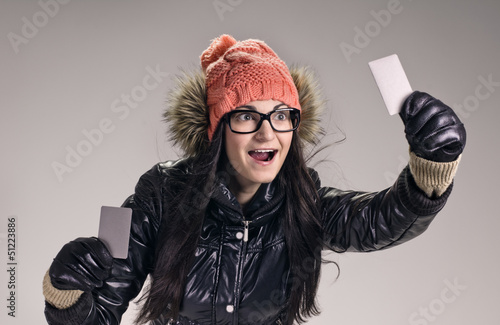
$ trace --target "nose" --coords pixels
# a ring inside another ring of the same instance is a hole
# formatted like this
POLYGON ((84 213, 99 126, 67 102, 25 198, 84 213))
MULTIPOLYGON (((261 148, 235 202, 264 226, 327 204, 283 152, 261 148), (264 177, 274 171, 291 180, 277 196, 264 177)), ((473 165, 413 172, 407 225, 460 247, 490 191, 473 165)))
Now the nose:
POLYGON ((258 140, 264 142, 264 141, 268 141, 274 139, 275 135, 275 133, 271 126, 269 121, 265 120, 261 123, 261 127, 257 131, 255 135, 258 140))

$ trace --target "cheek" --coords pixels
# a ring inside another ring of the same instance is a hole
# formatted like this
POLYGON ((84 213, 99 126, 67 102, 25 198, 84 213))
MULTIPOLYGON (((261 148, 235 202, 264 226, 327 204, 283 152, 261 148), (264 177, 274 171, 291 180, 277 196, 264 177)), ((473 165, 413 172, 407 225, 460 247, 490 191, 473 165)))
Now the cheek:
POLYGON ((226 153, 229 159, 232 156, 237 146, 237 142, 234 136, 234 134, 230 131, 228 126, 226 126, 224 142, 226 153))
POLYGON ((281 135, 284 136, 280 139, 281 145, 284 151, 286 157, 290 149, 293 136, 293 133, 291 132, 289 133, 285 133, 281 135))
POLYGON ((245 146, 246 142, 245 135, 235 134, 229 130, 225 130, 227 131, 225 139, 225 145, 226 155, 231 164, 235 167, 240 164, 241 164, 240 159, 241 161, 245 153, 245 146))

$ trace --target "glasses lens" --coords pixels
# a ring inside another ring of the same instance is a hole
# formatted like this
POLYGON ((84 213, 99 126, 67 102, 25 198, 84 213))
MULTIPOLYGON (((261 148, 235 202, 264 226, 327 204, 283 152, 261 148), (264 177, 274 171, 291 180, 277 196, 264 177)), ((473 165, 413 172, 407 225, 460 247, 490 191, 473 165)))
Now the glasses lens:
POLYGON ((289 110, 277 110, 271 114, 270 118, 272 125, 276 130, 281 131, 289 131, 293 129, 294 128, 294 124, 297 120, 297 119, 293 117, 295 116, 293 112, 289 110))
POLYGON ((245 111, 243 112, 239 111, 237 112, 233 112, 230 116, 229 122, 232 130, 236 132, 243 132, 243 133, 256 131, 260 120, 260 116, 258 113, 250 111, 245 111))

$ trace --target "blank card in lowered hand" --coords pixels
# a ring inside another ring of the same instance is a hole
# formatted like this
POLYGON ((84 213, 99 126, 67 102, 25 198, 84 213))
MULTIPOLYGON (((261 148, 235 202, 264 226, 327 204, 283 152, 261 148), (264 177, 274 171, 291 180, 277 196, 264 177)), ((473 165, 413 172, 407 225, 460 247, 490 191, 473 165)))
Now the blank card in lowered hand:
POLYGON ((116 207, 102 206, 101 211, 98 238, 104 243, 114 258, 121 259, 127 258, 128 254, 128 248, 130 233, 132 210, 131 208, 116 207))

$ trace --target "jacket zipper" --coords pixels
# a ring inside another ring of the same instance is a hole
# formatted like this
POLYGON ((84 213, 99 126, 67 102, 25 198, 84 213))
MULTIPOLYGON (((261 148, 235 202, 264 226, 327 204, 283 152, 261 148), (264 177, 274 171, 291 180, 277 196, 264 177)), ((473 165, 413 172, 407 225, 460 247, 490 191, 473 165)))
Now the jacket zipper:
POLYGON ((243 220, 244 228, 244 233, 243 240, 244 242, 248 242, 249 225, 252 222, 249 220, 243 220))
POLYGON ((234 303, 235 310, 233 311, 234 315, 233 318, 233 322, 234 324, 238 324, 238 311, 239 305, 237 301, 240 297, 241 286, 242 278, 242 271, 244 256, 246 252, 248 239, 249 225, 251 222, 251 220, 246 220, 243 218, 242 222, 244 226, 243 243, 241 247, 240 256, 238 264, 238 276, 236 285, 238 286, 237 291, 235 295, 235 305, 234 303))

